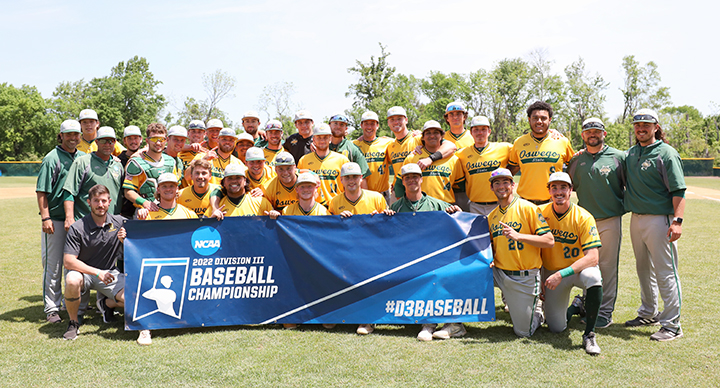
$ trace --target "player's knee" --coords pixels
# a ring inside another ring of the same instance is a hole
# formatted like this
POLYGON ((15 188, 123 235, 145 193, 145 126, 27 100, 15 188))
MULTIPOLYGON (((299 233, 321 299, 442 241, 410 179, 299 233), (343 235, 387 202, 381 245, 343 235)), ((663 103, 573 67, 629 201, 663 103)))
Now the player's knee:
POLYGON ((79 290, 83 283, 84 279, 82 274, 78 272, 74 271, 71 271, 67 273, 66 278, 66 289, 69 288, 75 290, 75 289, 79 290))
POLYGON ((124 289, 121 289, 115 296, 114 298, 119 307, 124 307, 124 289))

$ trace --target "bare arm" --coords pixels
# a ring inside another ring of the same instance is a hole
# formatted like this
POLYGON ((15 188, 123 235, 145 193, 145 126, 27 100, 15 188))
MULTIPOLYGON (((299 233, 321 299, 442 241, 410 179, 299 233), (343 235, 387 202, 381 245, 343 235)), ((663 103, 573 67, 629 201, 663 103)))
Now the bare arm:
MULTIPOLYGON (((676 222, 672 222, 668 230, 667 236, 668 236, 670 242, 673 242, 677 240, 681 237, 682 229, 682 225, 676 222)), ((674 217, 682 218, 684 214, 685 202, 685 197, 673 197, 674 217)))
MULTIPOLYGON (((579 273, 585 269, 598 265, 599 253, 598 248, 591 248, 584 251, 584 256, 576 261, 570 266, 575 274, 579 273)), ((559 270, 547 278, 545 283, 545 287, 551 290, 555 289, 559 285, 562 280, 562 277, 559 270)))
POLYGON ((65 218, 64 227, 66 231, 68 231, 70 227, 74 222, 74 201, 67 201, 67 200, 63 202, 63 203, 65 214, 65 218))
POLYGON ((551 233, 546 233, 542 235, 528 234, 519 233, 507 224, 500 222, 503 227, 503 234, 506 238, 524 243, 526 243, 539 248, 551 248, 554 244, 554 239, 551 233))
POLYGON ((105 284, 109 284, 114 280, 114 276, 106 270, 101 270, 97 268, 90 266, 79 260, 78 260, 77 256, 65 253, 63 256, 63 260, 65 268, 69 271, 75 271, 93 276, 96 276, 102 280, 105 284))
MULTIPOLYGON (((140 197, 138 193, 135 190, 125 189, 125 198, 135 204, 137 199, 140 197)), ((147 200, 143 203, 142 207, 148 210, 149 211, 157 211, 160 209, 159 208, 154 202, 147 200)))

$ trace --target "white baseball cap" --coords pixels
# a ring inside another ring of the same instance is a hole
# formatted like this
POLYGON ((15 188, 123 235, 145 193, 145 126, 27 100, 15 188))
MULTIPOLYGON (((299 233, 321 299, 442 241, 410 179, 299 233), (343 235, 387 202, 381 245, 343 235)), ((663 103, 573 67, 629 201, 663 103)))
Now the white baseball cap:
POLYGON ((512 181, 513 177, 513 176, 510 170, 503 168, 499 168, 494 171, 491 174, 489 181, 492 182, 496 179, 505 177, 511 179, 512 181))
POLYGON ((82 121, 84 119, 90 119, 99 120, 98 117, 97 112, 92 109, 85 109, 81 111, 79 116, 78 121, 82 121))
POLYGON ((398 106, 394 106, 387 110, 387 118, 398 115, 402 116, 407 117, 407 115, 406 110, 402 107, 398 106))
POLYGON ((302 183, 311 183, 316 185, 319 183, 319 179, 315 173, 313 172, 304 172, 299 174, 297 178, 296 185, 298 185, 302 183))
POLYGON ((471 128, 477 126, 488 126, 489 128, 490 124, 488 118, 484 116, 476 116, 472 118, 470 125, 471 128))
POLYGON ((297 122, 298 120, 307 119, 314 121, 311 114, 308 110, 300 110, 295 113, 294 117, 293 122, 297 122))
MULTIPOLYGON (((224 137, 222 136, 231 137, 237 138, 237 136, 235 130, 231 128, 222 128, 219 133, 218 137, 224 137)), ((214 127, 210 127, 208 128, 212 128, 214 127)))
POLYGON ((275 157, 274 162, 275 166, 284 165, 295 165, 296 163, 294 158, 292 154, 291 154, 287 152, 283 151, 278 153, 275 157))
POLYGON ((178 180, 176 175, 170 172, 161 173, 157 180, 158 185, 159 184, 167 182, 171 182, 177 184, 178 184, 178 180))
POLYGON ((362 122, 370 120, 373 120, 379 122, 379 119, 378 114, 372 111, 367 111, 362 114, 361 121, 362 122))
POLYGON ((336 114, 331 117, 329 121, 330 122, 336 121, 341 122, 348 124, 349 124, 349 118, 345 115, 341 113, 340 114, 336 114))
POLYGON ((313 134, 314 135, 332 135, 331 129, 330 128, 328 124, 324 123, 320 123, 314 127, 313 134))
POLYGON ((572 182, 570 177, 567 173, 563 172, 555 172, 550 175, 548 180, 548 184, 554 182, 563 182, 567 183, 571 186, 572 186, 572 182))
POLYGON ((275 130, 281 130, 282 132, 283 127, 281 122, 278 120, 276 120, 272 119, 274 120, 269 120, 266 125, 265 128, 266 131, 275 130))
POLYGON ((70 119, 62 122, 61 125, 60 133, 81 133, 81 126, 79 122, 75 120, 70 119))
POLYGON ((417 163, 410 163, 403 166, 402 165, 401 172, 401 176, 404 176, 408 174, 417 174, 422 175, 422 171, 417 163))
POLYGON ((254 144, 254 139, 251 134, 246 133, 242 133, 238 135, 236 135, 238 144, 241 141, 249 141, 254 144))
POLYGON ((588 130, 593 128, 600 129, 604 131, 605 131, 605 127, 604 124, 601 119, 593 117, 585 120, 582 125, 582 131, 588 130))
POLYGON ((353 175, 362 175, 362 172, 360 167, 357 163, 351 162, 349 162, 342 165, 340 175, 341 177, 353 175))
POLYGON ((452 111, 460 111, 466 113, 467 113, 465 106, 462 102, 458 101, 453 101, 455 102, 450 102, 446 107, 446 114, 452 111))
POLYGON ((206 129, 213 128, 223 128, 224 126, 223 122, 221 120, 217 119, 212 119, 207 122, 207 126, 206 129))
POLYGON ((237 163, 231 163, 225 168, 224 173, 224 177, 233 176, 241 176, 246 177, 246 168, 237 163))
POLYGON ((264 153, 262 149, 257 147, 250 147, 247 151, 245 156, 245 160, 249 162, 252 161, 261 161, 259 160, 265 161, 265 158, 264 153))
POLYGON ((125 128, 123 132, 123 138, 130 136, 138 136, 142 137, 141 129, 137 126, 131 125, 125 128))
POLYGON ((205 130, 206 128, 205 123, 201 120, 193 120, 189 123, 188 128, 189 130, 198 129, 200 129, 205 130))
POLYGON ((103 126, 98 129, 96 139, 109 138, 116 139, 115 132, 113 128, 108 126, 103 126))
POLYGON ((634 114, 633 119, 633 123, 642 122, 659 123, 658 115, 654 110, 648 109, 640 109, 634 114))
POLYGON ((261 119, 256 111, 248 111, 246 112, 245 112, 242 118, 242 119, 249 118, 255 118, 259 120, 261 119))
POLYGON ((188 137, 187 133, 187 129, 185 127, 178 125, 176 125, 169 128, 167 136, 188 137))
POLYGON ((434 120, 430 120, 426 122, 425 123, 422 130, 424 134, 424 132, 429 129, 439 129, 443 134, 445 130, 441 127, 440 123, 434 120))

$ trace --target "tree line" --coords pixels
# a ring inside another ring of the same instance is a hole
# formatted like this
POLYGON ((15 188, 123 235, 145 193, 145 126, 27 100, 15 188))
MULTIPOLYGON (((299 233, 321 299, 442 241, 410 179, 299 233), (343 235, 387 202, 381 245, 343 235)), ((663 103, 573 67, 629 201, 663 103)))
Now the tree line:
MULTIPOLYGON (((623 58, 624 81, 619 91, 623 95, 624 107, 622 114, 615 118, 607 117, 604 107, 608 85, 600 74, 590 74, 582 57, 566 66, 562 75, 552 73, 552 63, 541 49, 532 52, 528 59, 514 58, 499 60, 490 70, 482 69, 467 74, 432 71, 425 78, 399 72, 390 64, 388 48, 380 44, 380 53, 365 62, 359 60, 346 71, 356 76, 357 81, 349 86, 346 95, 354 102, 346 112, 355 128, 359 128, 360 115, 366 110, 373 110, 382 117, 390 106, 404 106, 408 112, 409 128, 418 129, 429 119, 441 121, 445 107, 451 101, 463 101, 473 115, 486 115, 493 128, 492 141, 510 141, 529 130, 524 109, 533 101, 542 99, 554 107, 553 127, 569 137, 575 149, 582 148, 580 129, 583 120, 599 116, 606 124, 608 145, 625 150, 635 142, 630 117, 640 107, 649 107, 659 112, 667 140, 685 157, 711 157, 720 162, 720 113, 705 117, 693 106, 672 106, 669 88, 661 85, 661 78, 656 63, 640 64, 632 54, 623 58)), ((43 98, 35 87, 26 85, 18 87, 4 83, 0 84, 0 160, 38 160, 55 146, 58 129, 63 120, 76 117, 80 110, 90 107, 101 113, 101 124, 120 130, 129 125, 145 126, 154 121, 185 126, 193 119, 221 118, 227 126, 241 128, 218 105, 221 100, 232 95, 237 80, 221 69, 202 77, 206 98, 188 97, 171 112, 166 98, 156 90, 161 81, 155 78, 146 59, 136 56, 113 67, 108 76, 86 80, 60 82, 50 98, 43 98)), ((293 133, 292 114, 301 107, 293 102, 294 85, 288 81, 265 86, 255 107, 268 117, 282 121, 287 134, 293 133)), ((391 135, 387 124, 381 120, 380 135, 391 135)), ((357 131, 351 137, 361 135, 357 131)))

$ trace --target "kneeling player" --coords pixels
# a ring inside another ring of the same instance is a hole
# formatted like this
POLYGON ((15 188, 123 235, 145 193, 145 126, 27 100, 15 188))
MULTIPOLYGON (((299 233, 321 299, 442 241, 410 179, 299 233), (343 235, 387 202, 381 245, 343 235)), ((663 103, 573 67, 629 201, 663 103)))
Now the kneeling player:
POLYGON ((583 346, 588 354, 595 355, 600 353, 600 349, 595 340, 594 328, 602 299, 602 279, 598 264, 598 249, 601 243, 593 216, 584 209, 570 202, 572 184, 569 175, 563 172, 557 172, 550 175, 548 185, 552 203, 541 206, 542 212, 550 227, 555 239, 554 247, 542 249, 543 266, 542 275, 544 280, 545 298, 544 308, 546 321, 551 331, 557 333, 565 330, 570 317, 567 313, 571 289, 575 286, 586 290, 585 308, 586 312, 586 327, 583 336, 583 346))
POLYGON ((273 210, 272 206, 265 197, 252 197, 249 193, 249 185, 246 176, 246 168, 238 164, 232 163, 225 168, 223 179, 221 181, 221 188, 215 189, 211 195, 211 206, 206 212, 206 216, 216 218, 221 221, 225 216, 231 217, 238 216, 266 215, 273 210))

